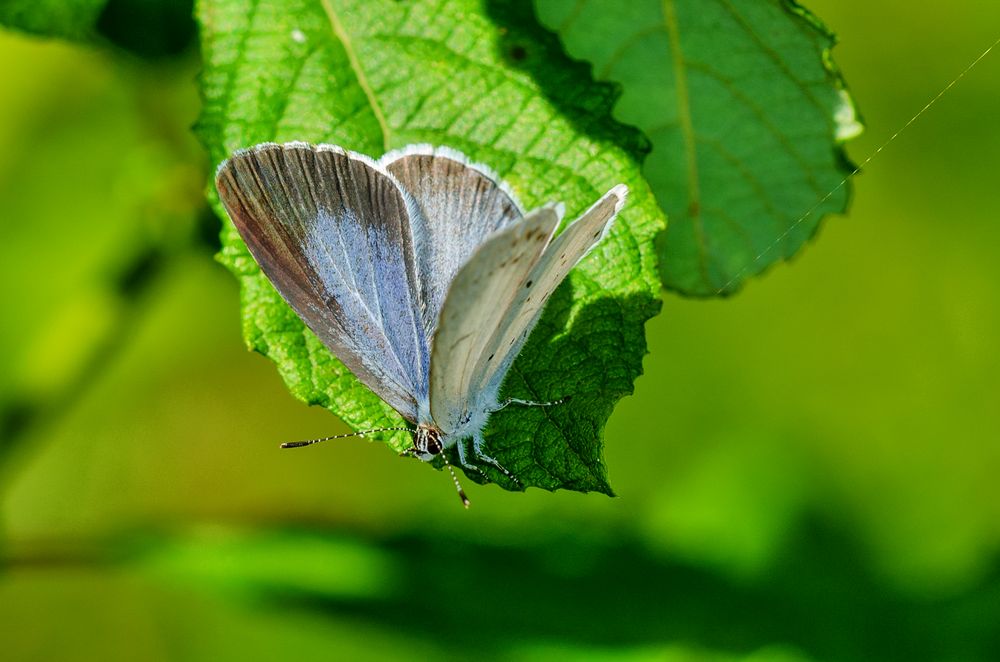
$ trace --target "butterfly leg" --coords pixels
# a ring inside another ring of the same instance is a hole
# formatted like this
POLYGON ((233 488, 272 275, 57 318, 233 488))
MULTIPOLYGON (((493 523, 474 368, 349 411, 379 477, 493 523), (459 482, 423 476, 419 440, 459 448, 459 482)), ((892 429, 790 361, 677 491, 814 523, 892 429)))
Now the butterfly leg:
POLYGON ((490 413, 494 413, 503 409, 512 404, 531 407, 544 407, 562 404, 570 400, 570 395, 557 400, 544 402, 538 401, 525 400, 516 398, 509 398, 500 403, 494 408, 490 410, 490 413))
POLYGON ((486 454, 484 450, 485 440, 481 433, 478 433, 473 436, 473 450, 477 459, 484 461, 493 466, 500 471, 519 487, 523 487, 523 483, 494 458, 486 454))
POLYGON ((469 460, 468 455, 467 445, 464 440, 460 440, 456 445, 459 459, 459 465, 466 470, 473 470, 481 475, 485 479, 490 482, 489 477, 477 466, 469 460))

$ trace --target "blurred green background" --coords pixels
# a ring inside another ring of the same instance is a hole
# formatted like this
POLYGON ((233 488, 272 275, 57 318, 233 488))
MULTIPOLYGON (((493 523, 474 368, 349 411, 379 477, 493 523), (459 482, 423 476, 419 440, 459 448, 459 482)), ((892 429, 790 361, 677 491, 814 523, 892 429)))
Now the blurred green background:
MULTIPOLYGON (((467 484, 474 508, 461 510, 445 476, 360 439, 298 452, 277 452, 277 442, 344 431, 334 416, 291 399, 270 362, 243 349, 236 281, 212 260, 218 221, 204 208, 205 156, 188 131, 198 112, 196 48, 168 56, 62 43, 1 31, 0 84, 0 435, 0 658, 14 660, 422 659, 771 660, 1000 660, 1000 295, 1000 201, 996 166, 1000 150, 1000 51, 986 59, 857 177, 850 216, 832 218, 800 258, 767 274, 731 300, 705 302, 666 297, 663 313, 647 326, 650 352, 634 396, 620 403, 606 431, 606 460, 619 498, 533 490, 523 495, 467 484)), ((984 0, 948 4, 814 0, 807 4, 842 38, 834 52, 869 127, 849 150, 861 162, 1000 35, 1000 5, 984 0)))

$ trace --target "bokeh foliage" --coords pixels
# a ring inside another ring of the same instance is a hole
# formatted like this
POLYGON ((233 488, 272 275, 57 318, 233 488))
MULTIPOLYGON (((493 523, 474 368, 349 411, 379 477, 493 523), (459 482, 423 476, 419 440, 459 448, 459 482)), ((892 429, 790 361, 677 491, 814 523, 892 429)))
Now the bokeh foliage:
POLYGON ((45 37, 59 37, 84 44, 99 44, 150 60, 167 59, 183 54, 190 46, 195 36, 195 25, 192 14, 193 0, 5 0, 0 6, 0 24, 8 28, 45 37))
MULTIPOLYGON (((5 422, 0 469, 2 657, 17 660, 254 659, 559 659, 787 662, 809 660, 993 660, 1000 657, 1000 451, 994 439, 1000 359, 994 341, 1000 322, 996 177, 999 59, 987 59, 875 161, 858 183, 852 215, 832 223, 797 264, 776 268, 732 300, 705 302, 666 296, 663 313, 646 326, 650 350, 633 397, 624 399, 607 425, 607 459, 620 499, 564 492, 513 494, 470 486, 473 508, 463 513, 440 475, 360 440, 312 453, 279 453, 278 441, 345 431, 327 412, 292 399, 270 362, 246 352, 240 337, 238 287, 211 258, 217 221, 199 207, 209 167, 187 130, 198 114, 194 55, 148 65, 100 47, 80 47, 0 33, 5 85, 0 86, 0 180, 5 422)), ((953 3, 945 25, 938 10, 901 2, 874 3, 815 0, 809 4, 842 38, 835 52, 872 127, 853 155, 863 159, 994 39, 1000 10, 994 3, 953 3)))

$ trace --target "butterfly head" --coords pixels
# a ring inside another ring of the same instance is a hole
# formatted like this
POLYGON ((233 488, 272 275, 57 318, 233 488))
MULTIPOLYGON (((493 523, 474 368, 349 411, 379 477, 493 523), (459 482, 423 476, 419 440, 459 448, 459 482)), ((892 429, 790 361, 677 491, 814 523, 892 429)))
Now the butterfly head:
POLYGON ((417 426, 414 437, 414 454, 423 461, 431 461, 436 457, 440 455, 444 461, 445 466, 450 474, 463 505, 468 509, 469 501, 458 480, 457 476, 446 455, 442 454, 444 447, 444 443, 442 439, 442 432, 435 426, 426 423, 422 423, 417 426))
POLYGON ((417 456, 424 461, 430 461, 442 452, 444 448, 441 431, 435 427, 426 423, 422 423, 417 426, 414 440, 414 444, 417 456))

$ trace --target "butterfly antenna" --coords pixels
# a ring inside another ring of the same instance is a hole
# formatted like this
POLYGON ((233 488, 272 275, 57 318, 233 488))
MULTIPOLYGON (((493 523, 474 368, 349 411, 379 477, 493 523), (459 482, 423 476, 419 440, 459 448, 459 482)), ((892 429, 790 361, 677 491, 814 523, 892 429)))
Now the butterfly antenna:
POLYGON ((446 454, 442 452, 441 456, 447 469, 450 474, 456 488, 458 495, 466 509, 468 509, 470 505, 470 501, 462 488, 456 473, 453 467, 448 460, 446 454))
POLYGON ((383 428, 377 428, 349 433, 341 434, 314 439, 282 443, 279 447, 283 449, 303 447, 322 442, 337 439, 360 436, 364 436, 370 434, 391 431, 404 431, 413 432, 408 427, 385 427, 383 428))

